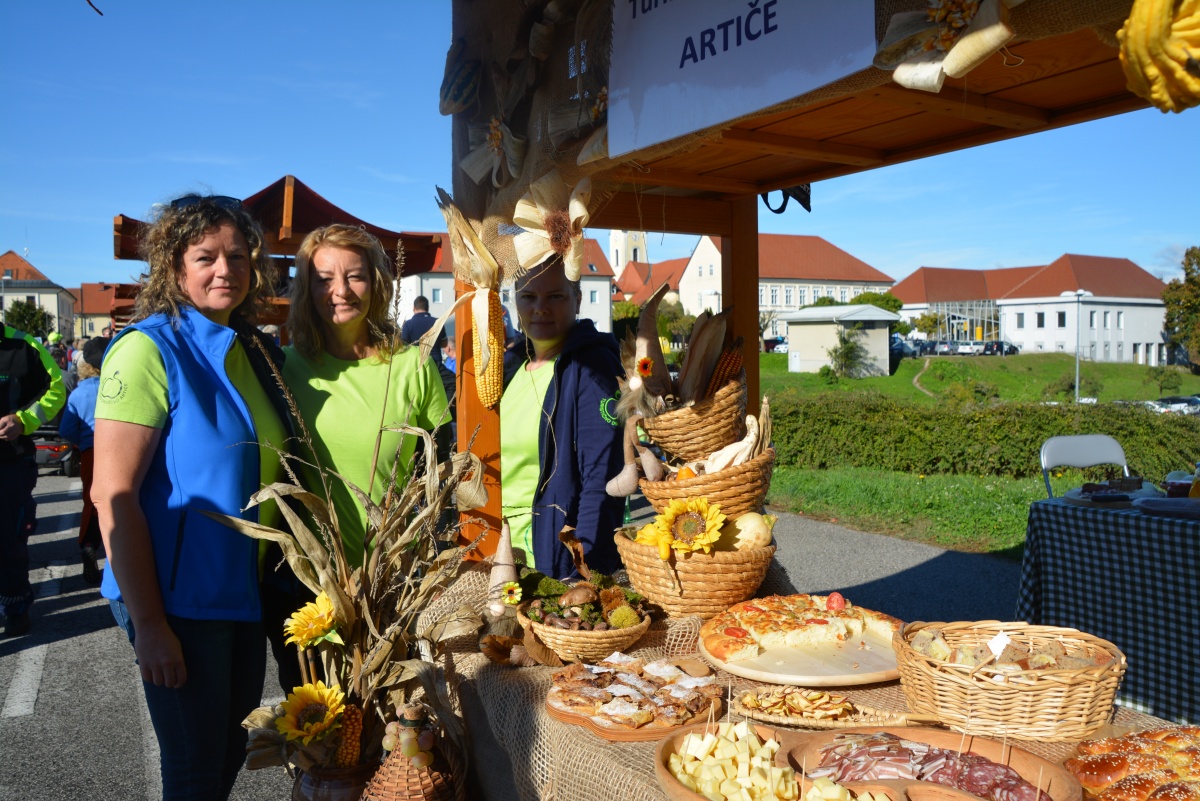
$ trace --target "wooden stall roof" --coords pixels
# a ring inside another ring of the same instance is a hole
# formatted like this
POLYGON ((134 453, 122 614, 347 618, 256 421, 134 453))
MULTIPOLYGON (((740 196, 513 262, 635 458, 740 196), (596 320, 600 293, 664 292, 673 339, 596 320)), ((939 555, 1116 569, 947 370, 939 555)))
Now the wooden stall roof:
MULTIPOLYGON (((1031 41, 1018 40, 961 79, 947 79, 939 94, 905 89, 891 81, 891 73, 871 68, 855 76, 858 84, 874 86, 782 111, 770 109, 707 134, 700 146, 659 158, 624 165, 616 164, 593 178, 616 190, 713 199, 729 199, 822 180, 1092 120, 1147 107, 1147 103, 1127 90, 1116 47, 1104 42, 1093 28, 1082 28, 1069 33, 1031 41)), ((656 231, 653 219, 642 224, 656 231)))
MULTIPOLYGON (((378 238, 389 255, 395 255, 397 242, 403 242, 405 253, 404 275, 426 272, 433 268, 441 243, 441 234, 396 232, 369 223, 353 215, 324 198, 294 176, 288 175, 243 200, 244 207, 258 220, 265 230, 270 250, 275 256, 293 256, 305 235, 316 228, 334 223, 360 226, 378 238)), ((140 232, 145 223, 125 215, 114 217, 114 258, 119 259, 138 259, 137 244, 140 232)))

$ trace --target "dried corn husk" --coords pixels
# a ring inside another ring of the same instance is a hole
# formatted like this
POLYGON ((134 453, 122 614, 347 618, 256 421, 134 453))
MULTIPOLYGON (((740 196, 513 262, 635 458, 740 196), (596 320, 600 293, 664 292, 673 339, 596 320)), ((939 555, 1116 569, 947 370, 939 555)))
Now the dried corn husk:
POLYGON ((946 53, 936 50, 932 50, 923 53, 897 66, 893 72, 893 80, 898 84, 906 88, 936 93, 940 91, 946 76, 942 66, 946 53))
POLYGON ((577 157, 577 165, 581 166, 596 161, 608 158, 608 128, 606 124, 601 126, 591 134, 582 147, 577 157))
POLYGON ((516 136, 500 118, 494 116, 487 125, 474 125, 469 128, 471 150, 458 164, 476 184, 480 183, 490 175, 493 188, 501 188, 510 183, 515 176, 520 175, 523 168, 528 143, 526 139, 516 136))
POLYGON ((701 399, 709 383, 723 348, 728 318, 732 311, 732 306, 715 315, 706 318, 703 314, 696 319, 680 372, 679 385, 679 401, 684 404, 693 403, 701 399))
POLYGON ((894 13, 889 22, 888 28, 873 60, 874 66, 880 69, 889 70, 895 69, 898 65, 927 50, 940 31, 940 24, 931 20, 924 11, 894 13))
POLYGON ((482 70, 481 61, 464 59, 466 45, 464 39, 459 38, 452 45, 447 55, 443 80, 440 88, 439 111, 441 115, 448 115, 464 111, 474 105, 477 99, 482 70))
POLYGON ((564 184, 558 170, 554 169, 531 184, 529 191, 517 202, 512 221, 524 230, 513 239, 520 269, 524 271, 539 264, 554 253, 562 256, 568 281, 579 280, 584 253, 583 230, 590 218, 588 207, 591 197, 591 181, 586 177, 571 190, 564 184))
POLYGON ((993 55, 1016 35, 1008 20, 1008 8, 999 0, 983 0, 977 13, 968 27, 947 54, 941 68, 949 78, 961 78, 993 55))

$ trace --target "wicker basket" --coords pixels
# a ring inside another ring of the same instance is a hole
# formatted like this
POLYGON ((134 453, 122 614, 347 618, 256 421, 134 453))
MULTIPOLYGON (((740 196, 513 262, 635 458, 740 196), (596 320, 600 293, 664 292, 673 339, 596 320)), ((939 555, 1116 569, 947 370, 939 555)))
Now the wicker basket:
POLYGON ((413 768, 410 758, 402 756, 398 747, 389 754, 362 793, 361 801, 466 801, 466 763, 462 756, 440 737, 434 751, 434 762, 426 768, 413 768))
POLYGON ((916 713, 936 715, 941 723, 966 734, 1050 741, 1082 740, 1111 720, 1117 688, 1126 669, 1126 658, 1113 643, 1073 629, 1012 622, 981 622, 936 623, 916 622, 907 625, 893 637, 903 691, 910 709, 916 713), (931 626, 940 629, 951 647, 983 645, 1002 631, 1032 649, 1051 640, 1061 643, 1068 653, 1091 657, 1102 653, 1114 658, 1103 666, 1064 670, 1047 669, 1021 670, 1001 673, 986 666, 978 668, 947 663, 918 653, 909 644, 918 631, 931 626))
POLYGON ((769 489, 775 456, 775 450, 769 447, 764 453, 744 463, 710 474, 699 475, 688 479, 652 482, 643 479, 638 483, 642 493, 658 513, 664 511, 671 500, 704 497, 710 505, 716 504, 730 521, 749 512, 761 512, 769 489))
POLYGON ((704 460, 714 452, 743 438, 746 432, 745 415, 747 396, 745 373, 741 371, 734 379, 728 382, 711 397, 690 406, 643 419, 640 425, 653 441, 669 454, 685 461, 704 460))
POLYGON ((598 661, 617 651, 623 650, 634 644, 649 628, 652 619, 646 614, 638 625, 621 629, 609 629, 602 631, 578 631, 548 626, 530 620, 525 613, 525 604, 518 609, 517 620, 524 627, 532 627, 539 640, 552 650, 567 663, 579 659, 585 661, 598 661))
POLYGON ((660 559, 657 547, 637 543, 618 532, 616 542, 632 587, 673 617, 695 615, 708 619, 724 611, 734 604, 752 597, 762 582, 769 568, 775 549, 774 545, 736 551, 715 551, 710 554, 695 552, 684 555, 674 554, 669 562, 660 559))

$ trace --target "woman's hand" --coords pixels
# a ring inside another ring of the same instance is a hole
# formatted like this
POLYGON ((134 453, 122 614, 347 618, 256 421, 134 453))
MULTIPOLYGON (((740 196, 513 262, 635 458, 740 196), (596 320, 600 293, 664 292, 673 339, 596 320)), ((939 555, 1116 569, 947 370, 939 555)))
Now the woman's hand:
POLYGON ((135 627, 134 648, 143 681, 152 684, 169 688, 180 688, 187 682, 187 671, 180 642, 164 618, 160 624, 148 626, 144 629, 135 627))

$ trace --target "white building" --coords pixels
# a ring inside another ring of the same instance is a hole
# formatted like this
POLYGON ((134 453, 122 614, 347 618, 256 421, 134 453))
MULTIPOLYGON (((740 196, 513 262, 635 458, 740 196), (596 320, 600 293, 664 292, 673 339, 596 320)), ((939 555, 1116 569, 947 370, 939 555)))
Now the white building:
MULTIPOLYGON (((770 234, 759 234, 759 311, 776 315, 764 336, 773 337, 785 335, 784 317, 826 296, 844 304, 863 292, 887 292, 894 283, 892 278, 819 237, 770 234)), ((679 297, 685 311, 694 315, 706 309, 716 311, 721 308, 721 257, 719 243, 711 237, 702 236, 679 280, 679 297)))
MULTIPOLYGON (((586 237, 584 260, 580 278, 582 296, 579 317, 593 320, 598 331, 612 332, 612 294, 613 272, 598 241, 586 237)), ((402 277, 398 284, 399 302, 403 320, 412 315, 412 303, 418 295, 424 295, 429 301, 429 311, 436 319, 450 309, 455 300, 451 253, 449 247, 443 246, 436 257, 432 271, 402 277)), ((501 288, 501 302, 508 311, 514 329, 519 327, 511 283, 501 288)), ((448 328, 454 328, 452 320, 448 328)))
POLYGON ((66 289, 53 282, 25 259, 10 249, 0 256, 0 315, 7 312, 14 302, 20 301, 43 309, 53 317, 52 329, 68 338, 73 337, 75 297, 66 289))
POLYGON ((645 231, 634 231, 610 230, 608 258, 616 280, 620 279, 626 265, 632 262, 650 263, 645 231))
POLYGON ((788 372, 817 372, 824 366, 832 366, 829 351, 838 345, 839 332, 856 329, 868 353, 859 377, 889 375, 889 325, 899 320, 901 315, 867 304, 855 305, 810 307, 782 315, 781 320, 785 326, 788 343, 788 372))
POLYGON ((950 338, 1001 339, 1018 346, 1023 353, 1061 352, 1074 354, 1079 341, 1082 359, 1154 365, 1166 363, 1166 346, 1163 340, 1165 306, 1162 300, 1163 282, 1127 259, 1066 254, 1046 266, 980 270, 921 268, 895 286, 892 293, 905 302, 901 314, 910 321, 927 312, 952 317, 950 338))

